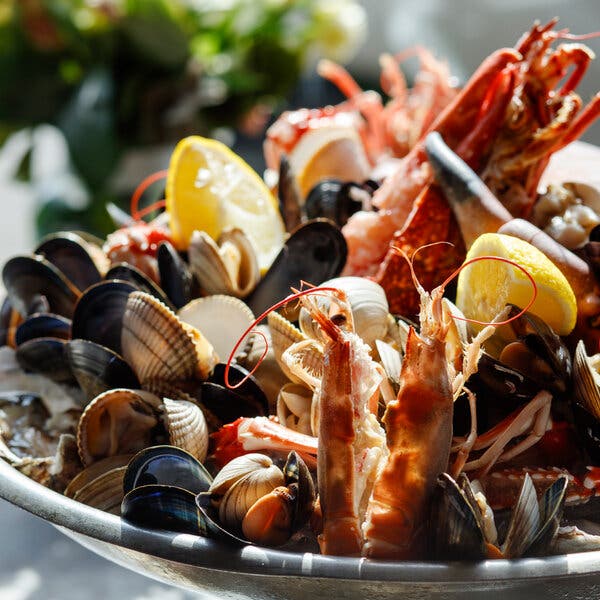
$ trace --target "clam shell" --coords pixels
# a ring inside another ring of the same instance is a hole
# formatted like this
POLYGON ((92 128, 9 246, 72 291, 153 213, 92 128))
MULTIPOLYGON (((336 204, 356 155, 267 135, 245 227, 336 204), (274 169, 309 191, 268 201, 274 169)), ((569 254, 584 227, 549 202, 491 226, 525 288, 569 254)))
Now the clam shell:
POLYGON ((323 350, 321 344, 311 339, 298 342, 289 347, 283 354, 281 358, 283 362, 287 367, 288 371, 294 375, 294 380, 299 380, 307 385, 313 390, 320 384, 323 374, 323 350))
POLYGON ((589 357, 586 352, 583 340, 580 340, 577 345, 574 356, 573 365, 573 379, 575 392, 579 401, 596 419, 600 419, 600 353, 589 357))
POLYGON ((275 488, 284 484, 283 472, 273 464, 268 467, 256 469, 248 473, 233 484, 226 492, 219 504, 219 517, 222 525, 235 531, 239 531, 244 517, 251 506, 260 498, 274 490, 275 488))
POLYGON ((80 457, 84 465, 88 466, 99 459, 120 454, 133 453, 151 444, 159 421, 157 414, 161 406, 160 398, 148 392, 118 388, 100 394, 87 406, 80 418, 77 431, 77 446, 80 457))
POLYGON ((218 355, 224 359, 229 356, 235 346, 247 329, 251 326, 255 319, 253 313, 243 301, 235 297, 218 294, 193 300, 183 307, 178 313, 180 319, 199 330, 211 344, 218 355))
POLYGON ((302 381, 290 371, 287 365, 282 359, 283 353, 293 344, 308 339, 306 335, 292 324, 292 323, 280 314, 276 312, 272 312, 268 314, 267 320, 271 338, 274 357, 280 367, 286 376, 291 380, 297 383, 302 381))
POLYGON ((202 411, 196 404, 187 400, 180 400, 165 398, 163 400, 166 426, 171 444, 188 452, 201 462, 205 460, 208 450, 209 438, 208 427, 202 411))
POLYGON ((219 294, 231 295, 242 298, 248 295, 256 286, 260 279, 260 270, 255 251, 248 236, 240 228, 228 228, 223 231, 216 243, 205 231, 193 231, 188 251, 190 270, 196 277, 202 290, 208 295, 219 294))
MULTIPOLYGON (((257 471, 268 471, 274 468, 279 469, 274 464, 271 458, 266 455, 258 453, 250 453, 233 459, 224 466, 216 475, 209 489, 213 496, 222 496, 236 483, 251 473, 257 471)), ((281 473, 281 481, 283 484, 283 473, 281 473)))
POLYGON ((301 384, 291 383, 287 383, 281 389, 277 401, 277 415, 280 423, 289 428, 304 434, 310 435, 314 435, 311 423, 311 412, 313 392, 301 384))
POLYGON ((189 380, 195 378, 205 379, 218 360, 211 345, 198 330, 182 322, 169 308, 153 297, 143 292, 134 292, 129 296, 123 318, 123 326, 121 338, 122 355, 131 366, 143 385, 153 380, 159 380, 172 382, 189 380))

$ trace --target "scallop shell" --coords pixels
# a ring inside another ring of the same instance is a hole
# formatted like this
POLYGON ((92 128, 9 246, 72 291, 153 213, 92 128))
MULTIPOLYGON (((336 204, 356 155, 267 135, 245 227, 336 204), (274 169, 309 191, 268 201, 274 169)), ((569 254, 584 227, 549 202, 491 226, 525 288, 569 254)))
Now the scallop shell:
POLYGON ((118 388, 100 394, 87 406, 80 418, 77 431, 77 448, 83 464, 87 466, 100 459, 119 454, 134 453, 151 444, 156 428, 159 423, 158 415, 161 405, 160 399, 153 394, 140 390, 118 388))
POLYGON ((252 312, 244 302, 236 297, 217 294, 193 300, 179 310, 178 315, 181 320, 202 332, 220 357, 227 358, 243 334, 253 324, 255 318, 252 312))
POLYGON ((313 392, 303 385, 294 383, 287 383, 281 389, 277 401, 277 415, 280 423, 291 429, 307 435, 314 435, 311 423, 311 412, 313 392))
POLYGON ((573 365, 573 379, 575 391, 578 399, 587 410, 598 419, 600 419, 600 354, 596 354, 588 357, 583 340, 580 340, 577 345, 574 356, 573 365))
POLYGON ((176 381, 183 381, 197 377, 205 379, 219 359, 211 345, 198 330, 183 322, 168 308, 154 297, 143 292, 134 292, 128 298, 124 316, 121 342, 123 358, 131 365, 143 386, 151 380, 176 381))
POLYGON ((170 444, 187 451, 201 462, 205 460, 208 450, 209 438, 208 427, 203 413, 199 406, 192 401, 163 398, 166 428, 169 435, 170 444))
MULTIPOLYGON (((323 283, 322 286, 337 288, 345 292, 352 311, 355 332, 369 345, 373 345, 376 339, 383 339, 386 335, 388 328, 389 307, 384 289, 374 281, 361 277, 346 276, 332 279, 323 283)), ((308 337, 317 337, 313 327, 313 321, 307 310, 303 309, 300 314, 300 328, 308 337)))
POLYGON ((280 314, 276 312, 272 312, 268 314, 267 320, 270 332, 274 357, 282 370, 289 379, 297 383, 302 381, 290 371, 287 365, 282 359, 282 355, 291 345, 308 339, 306 335, 292 324, 292 323, 280 314))
POLYGON ((260 270, 255 250, 247 235, 240 228, 227 228, 223 232, 216 243, 205 231, 193 231, 188 251, 190 270, 196 277, 203 291, 208 295, 219 294, 226 294, 242 298, 248 295, 256 286, 260 279, 260 270))

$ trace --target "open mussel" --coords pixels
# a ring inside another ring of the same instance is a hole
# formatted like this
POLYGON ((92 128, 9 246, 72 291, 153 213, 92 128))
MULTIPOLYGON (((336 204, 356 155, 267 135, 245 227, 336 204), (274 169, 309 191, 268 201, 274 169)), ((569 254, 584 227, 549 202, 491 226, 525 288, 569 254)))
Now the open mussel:
POLYGON ((72 373, 89 401, 105 391, 116 388, 123 388, 136 389, 140 387, 139 381, 130 366, 116 353, 112 350, 88 340, 80 339, 76 339, 67 341, 65 351, 72 373))
POLYGON ((260 315, 275 302, 288 296, 292 288, 300 289, 303 281, 316 285, 339 275, 346 262, 347 246, 340 229, 329 220, 314 220, 306 223, 297 228, 290 236, 269 269, 255 289, 245 300, 255 314, 260 315))
POLYGON ((69 318, 73 317, 76 301, 82 293, 74 284, 70 282, 58 268, 41 256, 32 256, 22 255, 11 258, 5 263, 2 273, 3 281, 12 306, 23 316, 37 312, 52 312, 69 318))
MULTIPOLYGON (((80 290, 84 290, 101 280, 102 275, 94 259, 92 246, 80 236, 72 232, 53 233, 44 238, 37 247, 34 252, 45 257, 48 261, 54 265, 80 290)), ((101 251, 99 247, 97 249, 96 255, 101 251)))
POLYGON ((88 288, 78 301, 73 317, 72 328, 72 339, 85 339, 106 347, 112 350, 118 354, 122 354, 121 347, 121 334, 123 327, 123 317, 129 295, 137 290, 135 286, 128 282, 116 280, 111 280, 98 283, 88 288))

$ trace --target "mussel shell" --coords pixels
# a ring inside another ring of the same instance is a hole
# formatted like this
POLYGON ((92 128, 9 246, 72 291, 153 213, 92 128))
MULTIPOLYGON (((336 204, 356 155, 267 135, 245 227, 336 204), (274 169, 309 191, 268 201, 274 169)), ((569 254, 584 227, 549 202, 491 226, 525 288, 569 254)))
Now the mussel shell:
POLYGON ((160 278, 161 287, 175 308, 179 309, 191 301, 194 297, 198 295, 197 284, 187 264, 175 249, 169 242, 165 241, 159 244, 157 252, 157 260, 160 278))
POLYGON ((291 526, 292 532, 296 531, 305 525, 313 512, 316 495, 315 485, 307 465, 295 451, 291 451, 283 468, 284 479, 285 485, 289 488, 293 489, 295 498, 293 515, 291 526))
POLYGON ((123 487, 125 495, 139 486, 156 485, 175 486, 189 491, 195 494, 207 491, 212 483, 212 477, 199 461, 186 451, 173 446, 164 445, 146 448, 137 453, 130 461, 124 478, 123 487))
POLYGON ((279 207, 284 223, 287 232, 290 232, 300 225, 302 219, 301 204, 302 204, 300 191, 286 155, 282 155, 280 159, 278 185, 278 193, 279 207))
POLYGON ((347 247, 345 239, 338 227, 329 220, 314 220, 301 225, 291 235, 265 275, 253 292, 245 299, 254 314, 260 315, 275 302, 288 296, 292 288, 300 289, 302 281, 316 285, 337 276, 345 265, 347 254, 347 247))
POLYGON ((12 305, 22 316, 32 313, 39 297, 45 297, 51 312, 70 318, 72 317, 80 291, 53 265, 42 256, 31 256, 24 255, 11 258, 5 263, 2 273, 3 281, 12 305))
POLYGON ((377 186, 375 182, 367 181, 363 185, 352 182, 342 182, 336 179, 324 179, 318 183, 311 189, 306 198, 304 207, 307 219, 325 218, 334 222, 340 227, 346 224, 350 216, 363 208, 363 203, 360 197, 353 197, 353 189, 362 195, 367 194, 372 195, 377 186))
POLYGON ((101 280, 101 275, 93 259, 86 248, 86 241, 76 234, 71 232, 63 232, 56 234, 51 234, 42 240, 34 252, 43 256, 60 270, 76 287, 82 291, 101 280))
POLYGON ((200 534, 206 537, 222 541, 235 546, 244 546, 252 543, 242 538, 227 530, 219 523, 218 510, 211 504, 211 492, 204 492, 196 495, 196 504, 201 515, 200 524, 201 529, 200 534))
POLYGON ((75 339, 67 342, 65 349, 66 355, 72 371, 75 378, 89 400, 110 389, 119 388, 125 388, 136 389, 140 387, 139 382, 133 371, 123 358, 112 350, 89 340, 75 339))
POLYGON ((15 325, 13 322, 13 314, 17 314, 14 310, 9 298, 5 297, 0 307, 0 346, 9 345, 13 343, 12 341, 14 337, 15 329, 15 325))
MULTIPOLYGON (((224 423, 229 423, 240 417, 265 416, 268 412, 268 401, 258 382, 251 376, 239 387, 235 389, 230 389, 225 386, 225 364, 219 363, 215 367, 208 380, 200 384, 196 396, 201 404, 224 423)), ((229 384, 235 385, 248 375, 248 371, 237 365, 231 365, 229 372, 229 384)))
POLYGON ((44 337, 49 337, 68 340, 71 334, 71 321, 63 316, 47 313, 38 313, 30 316, 21 323, 17 328, 15 332, 15 344, 18 346, 29 340, 44 337))
POLYGON ((74 377, 68 360, 65 353, 65 346, 67 342, 63 339, 47 337, 48 338, 38 338, 29 340, 19 345, 16 351, 16 357, 21 367, 25 370, 41 374, 59 383, 64 383, 73 381, 74 377))
POLYGON ((111 266, 105 277, 106 281, 115 280, 125 281, 136 287, 137 291, 142 291, 153 296, 169 307, 172 311, 176 309, 163 290, 151 279, 143 271, 128 263, 118 263, 111 266))
POLYGON ((585 408, 581 404, 574 402, 572 406, 574 420, 574 424, 578 434, 578 438, 582 445, 594 464, 600 464, 600 422, 585 408))
POLYGON ((130 283, 123 281, 111 280, 96 284, 87 289, 78 302, 73 316, 72 329, 72 339, 87 339, 121 354, 121 337, 123 317, 129 294, 136 291, 136 287, 130 283))
POLYGON ((188 490, 166 485, 147 485, 135 488, 125 495, 121 507, 121 514, 122 518, 139 526, 147 528, 194 534, 201 534, 200 513, 196 503, 196 496, 188 490))
POLYGON ((432 558, 440 560, 479 560, 485 558, 486 554, 485 539, 476 513, 477 507, 472 506, 464 492, 454 480, 446 473, 442 473, 438 478, 434 498, 431 504, 430 532, 429 541, 432 558))

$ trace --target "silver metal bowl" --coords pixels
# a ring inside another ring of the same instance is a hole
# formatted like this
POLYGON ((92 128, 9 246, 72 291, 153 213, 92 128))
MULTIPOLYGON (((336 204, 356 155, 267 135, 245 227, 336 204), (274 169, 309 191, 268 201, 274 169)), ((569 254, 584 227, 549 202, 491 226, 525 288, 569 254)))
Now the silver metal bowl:
POLYGON ((484 561, 475 563, 391 562, 361 559, 329 557, 307 553, 293 553, 249 546, 242 549, 235 549, 201 537, 140 529, 114 516, 81 504, 49 490, 27 478, 0 459, 0 497, 51 523, 66 535, 104 557, 139 573, 186 589, 213 593, 224 599, 255 599, 299 600, 326 598, 330 600, 363 598, 416 600, 428 598, 495 599, 571 599, 596 597, 600 584, 600 552, 581 553, 538 559, 484 561))

